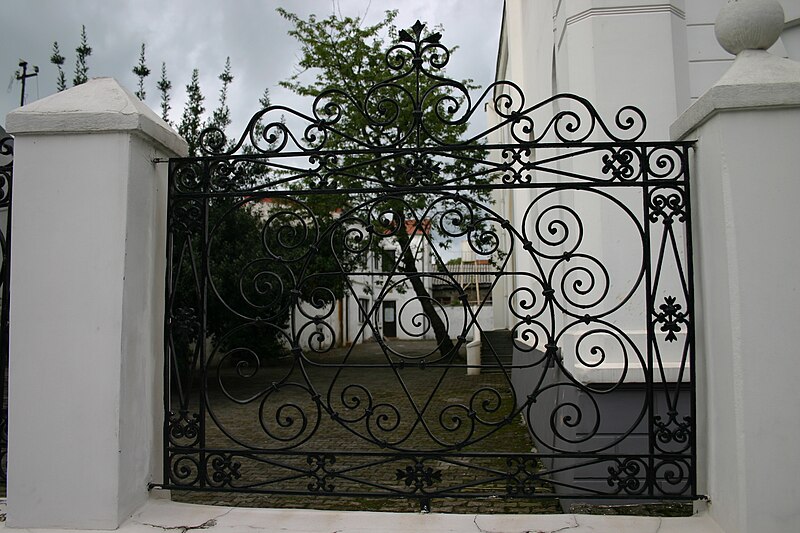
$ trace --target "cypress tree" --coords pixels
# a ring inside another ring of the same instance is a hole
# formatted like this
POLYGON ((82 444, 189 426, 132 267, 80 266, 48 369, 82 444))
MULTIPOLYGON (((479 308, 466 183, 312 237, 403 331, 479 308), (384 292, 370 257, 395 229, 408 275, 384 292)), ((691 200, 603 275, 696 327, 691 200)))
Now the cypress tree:
POLYGON ((57 84, 57 90, 60 92, 66 89, 66 81, 65 76, 63 70, 63 65, 66 59, 60 53, 59 47, 57 41, 54 41, 53 46, 53 52, 50 58, 51 63, 57 66, 58 71, 57 84))
POLYGON ((162 119, 169 124, 169 118, 168 114, 171 108, 170 103, 170 92, 172 85, 166 74, 166 66, 164 62, 162 62, 161 71, 161 77, 157 84, 157 87, 161 96, 161 103, 162 119))
POLYGON ((144 86, 144 79, 150 74, 150 70, 147 66, 145 60, 145 43, 142 42, 138 66, 137 64, 131 71, 138 77, 138 90, 134 93, 140 100, 144 101, 146 97, 146 92, 144 86))
POLYGON ((190 156, 194 156, 198 147, 199 136, 202 128, 202 117, 205 110, 203 103, 204 99, 199 84, 199 70, 194 68, 190 83, 186 86, 187 96, 187 100, 180 123, 178 127, 178 132, 188 143, 190 156))
POLYGON ((73 85, 76 86, 85 83, 88 79, 88 70, 87 59, 92 53, 92 48, 88 45, 85 25, 82 25, 80 45, 76 49, 76 59, 75 74, 73 80, 73 85))

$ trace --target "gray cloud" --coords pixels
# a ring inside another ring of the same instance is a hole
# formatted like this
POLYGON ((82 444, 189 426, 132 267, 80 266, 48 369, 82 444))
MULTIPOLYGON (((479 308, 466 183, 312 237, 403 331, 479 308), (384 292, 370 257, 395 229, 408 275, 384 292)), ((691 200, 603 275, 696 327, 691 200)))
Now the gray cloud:
MULTIPOLYGON (((0 56, 0 81, 10 86, 10 90, 0 92, 0 114, 2 118, 19 104, 19 82, 12 81, 18 60, 24 59, 40 67, 39 77, 28 82, 27 103, 55 92, 57 70, 49 62, 53 41, 58 41, 62 53, 66 58, 65 71, 70 86, 73 75, 75 48, 78 44, 81 24, 85 24, 93 53, 89 60, 90 76, 113 76, 133 91, 137 81, 131 70, 137 61, 141 42, 147 43, 147 62, 152 72, 147 81, 147 104, 158 109, 156 84, 162 62, 166 62, 169 79, 173 82, 171 119, 179 120, 185 98, 185 88, 194 67, 199 69, 207 110, 215 108, 220 83, 217 77, 223 68, 226 56, 230 55, 235 79, 229 91, 234 130, 239 131, 258 108, 258 100, 265 87, 270 89, 273 103, 286 105, 306 111, 309 105, 276 85, 291 74, 297 62, 298 45, 286 32, 291 27, 274 10, 280 5, 304 17, 313 12, 326 17, 335 4, 327 0, 170 0, 3 0, 0 27, 3 43, 0 56)), ((502 13, 502 0, 337 0, 338 7, 345 16, 366 16, 367 22, 378 20, 386 9, 400 9, 397 26, 408 27, 417 19, 444 27, 444 44, 460 46, 448 68, 448 75, 459 79, 469 77, 484 87, 492 82, 502 13)), ((483 123, 472 126, 482 129, 483 123)))

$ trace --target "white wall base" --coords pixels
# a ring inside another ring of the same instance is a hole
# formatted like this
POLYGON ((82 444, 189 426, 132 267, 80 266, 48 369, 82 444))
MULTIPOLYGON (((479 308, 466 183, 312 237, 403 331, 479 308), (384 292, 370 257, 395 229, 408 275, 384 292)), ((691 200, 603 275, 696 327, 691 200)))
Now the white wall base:
MULTIPOLYGON (((706 513, 690 517, 676 518, 571 515, 511 515, 429 514, 263 509, 252 509, 181 504, 159 499, 152 499, 116 530, 121 533, 152 533, 156 531, 178 531, 202 529, 203 533, 217 533, 237 531, 259 531, 265 533, 480 533, 517 533, 566 531, 577 533, 724 533, 706 513)), ((68 530, 51 530, 39 529, 39 533, 54 531, 63 533, 68 530)), ((0 532, 6 528, 0 523, 0 532)))

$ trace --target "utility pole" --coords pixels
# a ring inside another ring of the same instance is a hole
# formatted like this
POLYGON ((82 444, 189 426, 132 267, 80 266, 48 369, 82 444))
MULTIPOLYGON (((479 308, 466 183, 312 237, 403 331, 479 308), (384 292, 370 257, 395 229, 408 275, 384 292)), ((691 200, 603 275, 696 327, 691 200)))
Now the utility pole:
POLYGON ((16 72, 16 79, 21 81, 21 85, 20 106, 24 106, 25 93, 26 79, 37 76, 39 71, 39 66, 33 66, 33 72, 28 74, 27 69, 28 64, 25 60, 20 60, 19 65, 21 69, 16 72))

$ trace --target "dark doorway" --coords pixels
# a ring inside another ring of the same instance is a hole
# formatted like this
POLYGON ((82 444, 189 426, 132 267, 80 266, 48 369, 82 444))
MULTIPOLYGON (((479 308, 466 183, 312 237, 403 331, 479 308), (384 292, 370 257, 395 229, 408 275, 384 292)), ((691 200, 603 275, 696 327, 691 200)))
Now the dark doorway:
POLYGON ((383 331, 384 337, 390 337, 392 338, 397 336, 396 309, 396 301, 383 301, 383 331))

